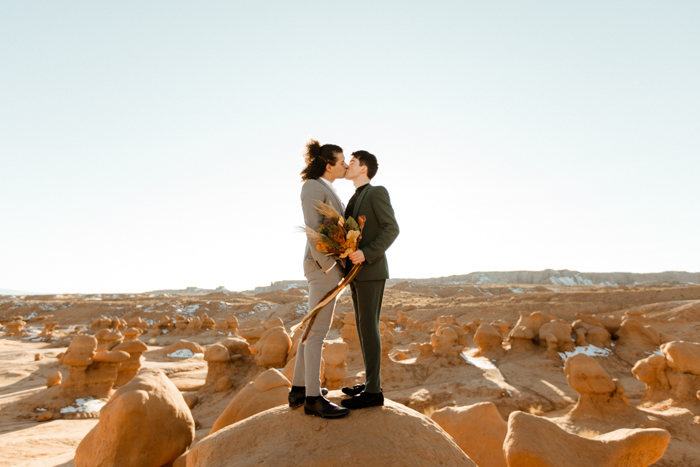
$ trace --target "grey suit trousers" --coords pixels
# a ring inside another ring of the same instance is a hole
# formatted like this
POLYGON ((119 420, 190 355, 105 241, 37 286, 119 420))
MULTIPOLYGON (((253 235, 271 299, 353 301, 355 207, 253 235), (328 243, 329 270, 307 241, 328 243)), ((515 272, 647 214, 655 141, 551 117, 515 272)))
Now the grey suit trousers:
MULTIPOLYGON (((308 336, 305 345, 299 341, 292 386, 306 386, 306 396, 312 397, 321 395, 320 367, 324 340, 330 328, 336 303, 336 298, 329 303, 317 314, 308 336)), ((308 306, 309 312, 318 304, 325 294, 332 290, 342 279, 344 275, 343 269, 336 264, 327 274, 320 270, 313 271, 306 275, 309 285, 309 297, 308 306)))

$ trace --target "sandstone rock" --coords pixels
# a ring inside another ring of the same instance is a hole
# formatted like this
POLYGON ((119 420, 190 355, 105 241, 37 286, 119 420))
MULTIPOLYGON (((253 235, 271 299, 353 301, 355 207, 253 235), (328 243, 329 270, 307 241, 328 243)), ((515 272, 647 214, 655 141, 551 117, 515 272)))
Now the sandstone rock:
POLYGON ((40 334, 39 337, 46 341, 52 340, 55 336, 55 328, 58 323, 56 322, 43 322, 44 328, 40 334))
POLYGON ((48 412, 41 412, 37 417, 37 422, 42 422, 51 420, 53 417, 53 416, 52 412, 46 411, 48 412))
POLYGON ((661 345, 661 350, 665 357, 669 367, 681 373, 691 373, 696 375, 700 375, 700 344, 692 342, 678 341, 675 341, 661 345))
POLYGON ((521 325, 513 328, 509 335, 508 339, 511 345, 511 350, 519 351, 535 349, 536 345, 534 342, 535 334, 530 328, 521 325))
POLYGON ((277 369, 269 369, 261 374, 237 393, 213 425, 210 434, 258 413, 280 405, 284 405, 288 403, 287 397, 292 384, 277 369))
POLYGON ((326 387, 332 390, 341 388, 341 381, 347 376, 348 370, 346 362, 349 350, 348 344, 344 342, 329 342, 324 344, 322 354, 322 358, 325 362, 325 369, 324 374, 326 387))
POLYGON ((697 353, 699 345, 695 343, 679 341, 675 341, 661 345, 662 355, 654 354, 637 362, 631 371, 636 378, 645 383, 646 387, 643 402, 656 402, 670 398, 679 403, 689 403, 694 404, 698 402, 697 394, 700 389, 700 375, 696 374, 698 370, 697 353))
MULTIPOLYGON (((431 335, 430 340, 434 353, 438 355, 454 358, 460 358, 459 356, 465 347, 460 342, 460 338, 453 325, 443 324, 438 327, 435 333, 431 335)), ((462 335, 465 335, 462 329, 459 330, 462 331, 462 335)))
POLYGON ((508 431, 503 447, 508 466, 559 467, 563 465, 567 467, 643 467, 648 466, 661 459, 670 440, 670 434, 664 429, 621 429, 589 439, 565 431, 549 420, 522 412, 512 412, 509 418, 508 431))
POLYGON ((129 358, 122 362, 118 369, 117 379, 114 384, 117 386, 122 386, 129 382, 138 372, 142 363, 142 353, 149 349, 145 344, 138 340, 134 339, 130 339, 124 341, 113 348, 113 351, 119 351, 126 352, 129 356, 129 358))
POLYGON ((579 398, 574 408, 569 412, 568 417, 572 420, 583 418, 589 419, 593 418, 601 420, 612 417, 636 416, 636 410, 628 405, 624 395, 625 389, 619 381, 611 378, 608 374, 593 357, 578 353, 567 358, 564 370, 567 375, 567 381, 570 387, 579 394, 579 398))
POLYGON ((207 467, 275 465, 294 467, 308 466, 310 462, 328 467, 345 467, 350 464, 359 466, 370 465, 393 467, 438 465, 476 467, 472 461, 436 423, 421 414, 385 398, 385 406, 357 411, 340 420, 329 421, 305 415, 302 410, 292 410, 287 406, 277 407, 248 418, 208 436, 193 447, 187 457, 187 467, 207 467), (264 432, 264 441, 260 440, 264 432))
POLYGON ((227 377, 223 376, 217 380, 215 386, 215 391, 217 392, 221 392, 225 391, 229 389, 233 386, 231 380, 227 377))
POLYGON ((231 361, 231 356, 227 348, 221 344, 213 344, 204 352, 204 360, 208 362, 223 362, 227 363, 231 361))
POLYGON ((197 394, 195 393, 189 393, 183 395, 183 400, 184 398, 185 402, 190 409, 193 409, 199 402, 199 398, 197 394))
POLYGON ((516 327, 520 326, 524 326, 532 330, 535 336, 539 336, 539 333, 541 326, 550 321, 550 318, 540 312, 534 312, 529 314, 528 316, 526 312, 521 311, 519 314, 519 318, 515 326, 516 327))
POLYGON ((490 323, 501 335, 502 336, 507 336, 509 331, 510 326, 511 325, 507 322, 503 320, 499 319, 495 320, 490 323))
POLYGON ((194 438, 195 424, 189 409, 180 393, 175 386, 160 370, 150 369, 143 369, 134 379, 118 390, 100 412, 100 421, 82 440, 75 453, 75 467, 131 465, 143 467, 159 467, 172 462, 189 447, 194 438))
POLYGON ((609 348, 611 345, 611 335, 609 331, 602 327, 598 326, 592 326, 586 333, 586 339, 588 343, 600 348, 609 348))
POLYGON ((41 353, 37 353, 36 355, 35 353, 34 359, 35 361, 39 361, 44 359, 44 355, 41 353))
POLYGON ((242 338, 229 338, 220 343, 227 348, 231 355, 241 355, 245 357, 251 354, 250 346, 246 340, 242 338))
POLYGON ((106 333, 98 332, 95 336, 98 341, 98 350, 110 350, 117 345, 123 341, 123 336, 120 332, 116 331, 112 331, 106 330, 106 333))
POLYGON ((17 318, 5 323, 6 335, 9 336, 14 336, 19 337, 25 334, 24 333, 23 329, 26 324, 26 322, 20 318, 17 318))
POLYGON ((129 358, 129 353, 122 351, 107 351, 104 350, 96 352, 96 353, 93 359, 96 362, 102 362, 119 363, 124 361, 129 358))
POLYGON ((539 334, 540 343, 546 341, 547 334, 553 335, 556 339, 557 347, 557 351, 562 352, 566 352, 574 350, 575 347, 571 337, 571 328, 568 324, 557 322, 550 322, 544 324, 540 327, 539 334))
POLYGON ((204 350, 200 344, 182 339, 164 348, 164 353, 169 354, 173 353, 179 350, 189 350, 195 354, 200 353, 204 353, 204 350))
POLYGON ((291 348, 292 342, 290 337, 282 326, 277 326, 266 330, 262 335, 258 341, 251 349, 255 355, 255 361, 259 366, 280 368, 284 366, 287 361, 287 356, 291 348))
POLYGON ((143 332, 144 331, 140 328, 136 327, 130 327, 126 329, 125 329, 123 333, 125 342, 128 341, 136 340, 143 332))
POLYGON ((60 371, 56 371, 52 373, 47 377, 46 387, 52 387, 61 384, 62 379, 62 375, 60 371))
POLYGON ((388 358, 390 352, 394 349, 395 337, 393 332, 386 328, 384 331, 380 331, 381 345, 381 351, 383 362, 388 358))
POLYGON ((343 320, 343 326, 340 331, 340 334, 344 342, 346 342, 352 350, 357 350, 360 348, 358 332, 357 330, 354 313, 347 313, 343 320))
POLYGON ((657 330, 650 326, 644 326, 639 320, 632 318, 628 318, 621 322, 620 328, 616 333, 618 338, 619 344, 644 349, 653 349, 660 345, 660 336, 657 330))
POLYGON ((505 459, 502 448, 508 429, 507 423, 503 420, 494 404, 490 402, 484 402, 464 407, 450 407, 438 410, 431 415, 432 419, 453 437, 458 446, 480 467, 506 467, 505 459))
POLYGON ((71 366, 86 366, 91 364, 97 348, 97 340, 91 336, 83 336, 79 335, 72 340, 68 348, 59 361, 63 364, 71 366))
POLYGON ((475 334, 473 339, 475 344, 479 347, 479 353, 484 355, 492 353, 498 353, 503 351, 502 342, 502 337, 498 331, 492 326, 484 323, 480 325, 475 334))

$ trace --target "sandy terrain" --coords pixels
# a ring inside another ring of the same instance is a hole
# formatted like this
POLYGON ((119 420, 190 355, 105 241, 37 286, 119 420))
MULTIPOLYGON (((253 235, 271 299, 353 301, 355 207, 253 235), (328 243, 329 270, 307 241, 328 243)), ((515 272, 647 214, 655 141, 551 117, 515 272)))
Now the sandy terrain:
MULTIPOLYGON (((667 283, 627 286, 544 284, 422 284, 406 281, 387 288, 381 318, 394 337, 382 364, 382 380, 385 397, 429 416, 439 409, 492 401, 505 421, 512 412, 521 411, 547 418, 571 433, 590 438, 622 428, 664 428, 672 437, 663 457, 654 466, 679 466, 700 465, 700 418, 698 403, 672 400, 644 401, 645 385, 630 371, 638 361, 660 352, 660 346, 626 344, 614 334, 609 348, 578 347, 567 354, 552 355, 544 344, 516 352, 506 340, 521 315, 537 312, 572 325, 580 314, 616 322, 630 317, 659 332, 659 344, 674 341, 700 342, 700 285, 667 283), (573 409, 580 395, 569 385, 564 367, 566 357, 578 351, 592 353, 601 367, 624 387, 627 408, 603 417, 578 415, 573 409), (440 316, 453 316, 466 332, 466 344, 457 360, 421 355, 420 344, 430 344, 440 316), (503 326, 503 346, 492 353, 481 351, 474 341, 475 321, 503 326)), ((0 444, 5 448, 0 465, 71 466, 78 443, 98 422, 99 412, 64 411, 51 408, 53 419, 38 423, 47 377, 58 370, 66 380, 70 370, 57 359, 78 333, 94 334, 105 325, 90 326, 100 317, 119 318, 132 323, 138 318, 148 325, 139 339, 149 347, 143 354, 143 367, 162 369, 183 394, 198 397, 192 412, 196 425, 195 444, 207 436, 213 424, 239 390, 267 368, 250 368, 226 388, 215 389, 207 380, 207 363, 200 352, 184 352, 185 357, 173 356, 163 349, 183 338, 205 348, 230 336, 222 323, 233 315, 239 320, 238 334, 246 335, 273 318, 281 318, 287 331, 307 312, 305 288, 290 288, 252 295, 227 292, 25 296, 0 296, 0 319, 5 325, 20 315, 26 324, 20 337, 0 333, 0 444), (153 330, 167 317, 201 318, 205 314, 216 322, 216 329, 187 329, 153 330), (58 322, 54 335, 40 337, 46 322, 58 322)), ((347 360, 348 372, 341 385, 362 382, 362 358, 358 347, 351 344, 347 360)), ((344 315, 352 310, 349 294, 342 294, 328 341, 341 342, 344 315)))

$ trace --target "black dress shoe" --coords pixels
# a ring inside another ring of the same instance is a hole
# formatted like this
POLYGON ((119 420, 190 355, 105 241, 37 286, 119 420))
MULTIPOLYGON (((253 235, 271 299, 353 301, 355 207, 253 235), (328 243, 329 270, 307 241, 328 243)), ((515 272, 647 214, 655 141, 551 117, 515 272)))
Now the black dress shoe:
POLYGON ((305 387, 301 387, 301 390, 297 390, 294 386, 290 392, 289 392, 288 396, 289 408, 295 408, 299 407, 304 404, 305 396, 305 387))
POLYGON ((363 392, 349 399, 342 400, 341 403, 343 406, 349 409, 360 409, 369 407, 382 406, 384 405, 384 398, 382 392, 376 393, 363 392))
POLYGON ((324 418, 338 418, 343 417, 349 414, 349 409, 341 407, 329 401, 322 396, 318 396, 316 397, 309 397, 305 399, 304 406, 304 412, 308 415, 312 415, 324 418))
POLYGON ((346 395, 355 396, 359 394, 364 391, 365 387, 365 384, 359 384, 352 387, 353 388, 347 387, 345 387, 340 390, 346 395))
MULTIPOLYGON (((288 400, 290 408, 295 408, 299 407, 304 404, 305 398, 305 387, 293 387, 290 391, 288 396, 288 400)), ((322 388, 321 391, 324 396, 328 394, 328 388, 322 388)))

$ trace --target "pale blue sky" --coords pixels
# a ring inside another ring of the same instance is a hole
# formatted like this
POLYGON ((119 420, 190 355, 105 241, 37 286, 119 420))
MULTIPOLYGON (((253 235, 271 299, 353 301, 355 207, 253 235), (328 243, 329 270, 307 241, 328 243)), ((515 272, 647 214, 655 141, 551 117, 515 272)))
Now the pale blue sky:
MULTIPOLYGON (((627 271, 700 270, 700 27, 700 5, 696 2, 463 2, 6 2, 0 6, 0 288, 50 292, 130 292, 191 286, 242 290, 277 280, 302 278, 303 236, 294 229, 303 222, 299 203, 301 152, 308 137, 340 145, 347 155, 361 148, 376 154, 381 166, 375 182, 389 189, 402 233, 388 254, 392 277, 431 277, 485 270, 577 269, 583 271, 627 271)), ((349 181, 335 182, 345 200, 354 191, 349 181)))

